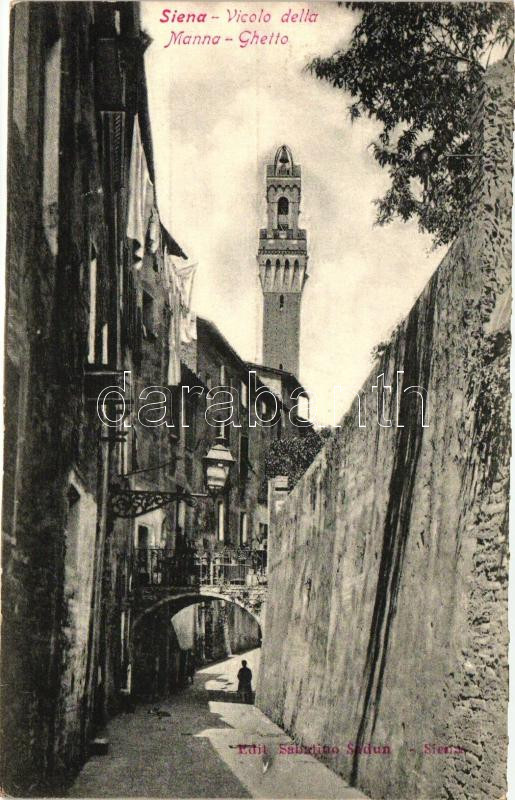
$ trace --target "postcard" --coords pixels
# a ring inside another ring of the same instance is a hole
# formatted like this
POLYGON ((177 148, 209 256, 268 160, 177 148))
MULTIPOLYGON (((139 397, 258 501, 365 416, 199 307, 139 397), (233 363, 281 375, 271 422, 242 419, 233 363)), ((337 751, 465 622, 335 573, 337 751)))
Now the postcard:
POLYGON ((508 558, 509 544, 513 6, 503 2, 281 2, 22 0, 11 2, 8 37, 4 387, 0 786, 5 796, 94 798, 368 798, 376 800, 491 800, 506 797, 508 731, 508 558))

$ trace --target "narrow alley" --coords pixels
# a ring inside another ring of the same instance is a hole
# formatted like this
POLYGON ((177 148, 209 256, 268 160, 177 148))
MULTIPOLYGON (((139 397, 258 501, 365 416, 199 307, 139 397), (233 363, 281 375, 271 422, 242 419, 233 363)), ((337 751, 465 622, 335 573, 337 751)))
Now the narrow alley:
POLYGON ((167 797, 174 798, 197 797, 313 798, 364 798, 363 794, 351 788, 311 755, 278 755, 279 744, 289 744, 293 741, 254 706, 237 703, 237 672, 244 657, 256 678, 261 652, 257 649, 208 666, 197 672, 192 686, 158 705, 146 704, 138 706, 134 713, 119 715, 110 722, 108 732, 110 744, 108 755, 89 758, 69 792, 69 797, 167 797), (268 768, 261 754, 242 754, 237 747, 242 744, 265 746, 270 758, 268 768))

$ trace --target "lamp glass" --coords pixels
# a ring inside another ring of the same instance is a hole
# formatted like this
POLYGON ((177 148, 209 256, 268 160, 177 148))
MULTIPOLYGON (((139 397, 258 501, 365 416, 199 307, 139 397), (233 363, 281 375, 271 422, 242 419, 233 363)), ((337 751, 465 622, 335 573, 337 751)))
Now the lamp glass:
POLYGON ((212 447, 204 458, 205 480, 208 491, 212 494, 217 494, 224 490, 229 475, 230 469, 234 461, 233 457, 228 449, 223 443, 219 442, 212 447))

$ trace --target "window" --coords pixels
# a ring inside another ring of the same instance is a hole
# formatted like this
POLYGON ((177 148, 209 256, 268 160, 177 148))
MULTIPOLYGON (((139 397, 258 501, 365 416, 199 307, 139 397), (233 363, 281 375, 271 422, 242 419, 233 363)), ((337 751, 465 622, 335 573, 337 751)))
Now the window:
POLYGON ((284 307, 284 296, 285 295, 281 294, 279 300, 279 309, 282 311, 284 307))
POLYGON ((121 475, 125 475, 128 470, 129 460, 128 452, 129 454, 128 430, 123 427, 123 420, 120 425, 120 430, 122 434, 119 444, 118 458, 119 472, 121 475))
POLYGON ((185 402, 183 408, 183 398, 180 386, 171 386, 169 389, 171 393, 171 407, 170 420, 172 427, 168 428, 168 434, 171 440, 177 443, 181 440, 183 424, 186 424, 186 416, 185 402))
POLYGON ((155 336, 154 302, 153 297, 147 292, 143 290, 142 299, 142 316, 143 332, 146 337, 155 336))
POLYGON ((144 525, 138 525, 136 536, 136 559, 138 579, 139 585, 146 585, 150 582, 151 564, 150 537, 150 532, 148 527, 144 525))
POLYGON ((185 445, 188 450, 195 450, 195 421, 196 423, 195 414, 195 409, 196 407, 194 401, 185 401, 184 408, 185 441, 185 445))
POLYGON ((217 519, 217 533, 218 541, 224 541, 225 537, 225 504, 223 500, 218 500, 216 509, 217 519))
POLYGON ((185 501, 181 500, 177 503, 176 510, 176 533, 177 537, 185 536, 184 535, 186 523, 186 506, 185 501))
POLYGON ((135 471, 139 469, 138 446, 138 436, 136 428, 132 427, 131 429, 132 433, 131 461, 131 470, 135 471))
POLYGON ((239 474, 241 483, 245 483, 248 477, 249 457, 249 439, 247 435, 240 434, 239 453, 239 474))
POLYGON ((148 526, 142 525, 138 525, 137 530, 137 542, 136 546, 138 549, 143 548, 149 548, 149 530, 148 526))
POLYGON ((48 244, 53 255, 57 254, 58 239, 57 235, 58 225, 59 152, 60 116, 61 49, 61 40, 55 35, 47 38, 45 50, 44 83, 43 136, 43 172, 42 176, 43 214, 43 224, 48 244))
POLYGON ((102 328, 102 364, 106 365, 109 361, 109 352, 108 347, 109 343, 108 338, 108 325, 109 324, 105 323, 102 328))
POLYGON ((248 537, 247 524, 247 512, 240 512, 240 545, 244 546, 247 542, 248 537))
POLYGON ((89 317, 88 340, 88 355, 87 359, 89 363, 95 363, 96 339, 96 305, 97 299, 96 295, 97 291, 97 267, 96 252, 92 247, 90 259, 89 284, 89 317))
POLYGON ((289 203, 287 197, 280 197, 278 203, 278 215, 277 220, 278 224, 277 226, 279 230, 288 230, 289 207, 289 203))
POLYGON ((240 385, 241 399, 241 403, 243 407, 243 408, 247 409, 248 407, 248 388, 247 384, 243 381, 241 381, 240 385))
POLYGON ((215 435, 217 439, 221 439, 225 441, 229 441, 229 433, 230 429, 227 423, 221 421, 217 421, 215 427, 215 435))
POLYGON ((226 384, 226 372, 225 365, 221 363, 220 367, 219 376, 219 385, 221 386, 225 386, 226 384))
POLYGON ((266 548, 266 543, 268 535, 268 524, 260 522, 259 525, 259 541, 263 550, 265 546, 266 548))
POLYGON ((283 197, 279 198, 278 205, 278 213, 282 215, 288 214, 289 210, 289 202, 287 198, 283 196, 283 197))

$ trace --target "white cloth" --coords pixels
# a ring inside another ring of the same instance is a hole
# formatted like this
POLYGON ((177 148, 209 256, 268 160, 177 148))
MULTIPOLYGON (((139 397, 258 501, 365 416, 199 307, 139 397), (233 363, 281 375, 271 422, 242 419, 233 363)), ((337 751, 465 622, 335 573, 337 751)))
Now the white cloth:
POLYGON ((181 343, 186 344, 196 341, 197 337, 196 314, 190 310, 181 314, 181 322, 180 335, 181 343))
POLYGON ((193 607, 187 607, 176 614, 172 619, 172 624, 178 641, 179 647, 183 650, 192 650, 194 647, 194 622, 193 607))
POLYGON ((169 254, 165 252, 164 263, 164 271, 168 292, 168 302, 170 310, 170 321, 168 335, 169 357, 167 381, 169 385, 179 385, 181 378, 180 349, 181 292, 181 288, 179 279, 177 275, 174 263, 169 254))
POLYGON ((165 251, 164 264, 165 277, 168 293, 168 299, 171 315, 169 331, 169 350, 168 385, 178 385, 181 378, 181 344, 187 344, 197 339, 196 324, 196 315, 191 309, 191 300, 196 264, 178 266, 170 254, 165 251))
POLYGON ((196 272, 197 264, 195 263, 190 265, 180 266, 175 265, 175 269, 179 278, 181 286, 181 292, 182 302, 185 307, 191 308, 191 301, 194 277, 196 272))
POLYGON ((181 298, 182 302, 181 309, 181 316, 180 337, 182 343, 187 344, 197 339, 196 328, 196 315, 191 309, 191 303, 194 277, 196 272, 197 264, 192 264, 176 268, 181 285, 181 298))
POLYGON ((139 268, 143 259, 145 242, 145 237, 148 224, 148 217, 153 197, 153 186, 150 180, 147 164, 142 143, 138 118, 136 114, 134 122, 129 173, 129 188, 128 209, 127 236, 135 241, 134 254, 135 261, 139 262, 139 268))
POLYGON ((154 204, 151 211, 150 222, 148 228, 148 243, 150 252, 154 254, 159 250, 161 242, 161 226, 158 212, 154 204))

